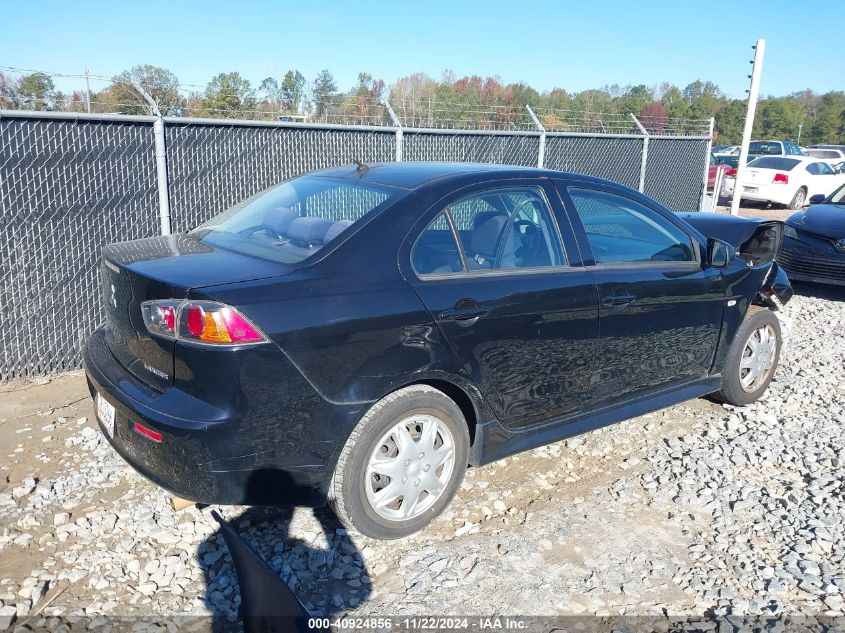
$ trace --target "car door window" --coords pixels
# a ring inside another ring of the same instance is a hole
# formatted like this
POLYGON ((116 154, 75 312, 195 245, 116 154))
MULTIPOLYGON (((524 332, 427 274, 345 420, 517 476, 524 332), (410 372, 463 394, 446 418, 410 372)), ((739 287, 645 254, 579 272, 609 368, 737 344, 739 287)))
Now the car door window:
POLYGON ((818 165, 818 163, 812 163, 808 165, 807 164, 806 171, 812 175, 819 175, 820 173, 818 165))
POLYGON ((818 168, 820 175, 834 175, 832 168, 826 163, 817 163, 818 168))
POLYGON ((463 270, 462 259, 450 225, 445 212, 441 212, 428 226, 418 238, 412 250, 411 261, 415 272, 419 275, 437 274, 459 272, 463 270))
POLYGON ((516 188, 482 192, 466 197, 448 206, 446 212, 450 214, 464 253, 467 269, 471 271, 530 268, 561 265, 565 260, 551 212, 542 191, 534 188, 516 188))
POLYGON ((678 227, 655 211, 639 203, 625 197, 601 191, 575 188, 568 188, 568 194, 584 227, 597 264, 656 262, 692 262, 696 261, 690 237, 678 227))

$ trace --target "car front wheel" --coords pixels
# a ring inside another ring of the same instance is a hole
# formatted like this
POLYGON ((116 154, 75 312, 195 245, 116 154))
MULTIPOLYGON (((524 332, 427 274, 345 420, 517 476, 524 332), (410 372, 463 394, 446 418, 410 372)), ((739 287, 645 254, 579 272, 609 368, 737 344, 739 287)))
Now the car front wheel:
POLYGON ((460 408, 444 393, 427 385, 413 385, 394 392, 373 405, 351 433, 342 451, 335 469, 329 493, 329 501, 341 522, 367 536, 379 539, 394 539, 409 535, 421 529, 445 509, 458 489, 464 476, 469 454, 469 437, 467 425, 460 408))
POLYGON ((766 390, 776 370, 782 345, 781 332, 779 321, 772 311, 759 306, 752 306, 738 331, 728 354, 723 373, 720 397, 727 403, 738 406, 744 406, 752 403, 761 397, 766 390))

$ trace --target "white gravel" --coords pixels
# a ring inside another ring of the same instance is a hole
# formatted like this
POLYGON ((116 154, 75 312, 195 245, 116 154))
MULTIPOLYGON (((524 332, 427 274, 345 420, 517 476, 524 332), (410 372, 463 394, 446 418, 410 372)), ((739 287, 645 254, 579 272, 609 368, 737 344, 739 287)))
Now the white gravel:
MULTIPOLYGON (((741 410, 700 399, 470 471, 451 509, 427 530, 403 541, 382 543, 345 533, 327 511, 220 508, 315 614, 698 614, 845 614, 845 370, 845 295, 809 288, 822 296, 797 296, 786 308, 796 323, 775 380, 763 401, 741 410)), ((90 412, 86 418, 32 417, 3 423, 16 425, 13 445, 4 446, 6 476, 0 486, 0 629, 26 621, 35 626, 49 625, 48 616, 122 614, 218 614, 234 617, 240 600, 231 562, 208 510, 171 511, 163 495, 124 464, 100 437, 90 412)))

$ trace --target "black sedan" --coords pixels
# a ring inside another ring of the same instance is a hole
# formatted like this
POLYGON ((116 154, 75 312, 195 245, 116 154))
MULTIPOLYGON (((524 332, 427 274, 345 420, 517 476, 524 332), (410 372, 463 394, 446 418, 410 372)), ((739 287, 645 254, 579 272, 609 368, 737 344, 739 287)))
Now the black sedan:
POLYGON ((143 475, 180 497, 210 504, 319 504, 328 500, 344 523, 376 538, 397 538, 420 529, 447 507, 467 468, 711 392, 736 406, 751 403, 764 394, 778 362, 782 336, 777 308, 792 295, 788 280, 773 260, 781 239, 781 224, 699 214, 676 215, 631 188, 587 176, 527 168, 431 163, 397 163, 334 168, 292 179, 248 199, 187 234, 105 246, 101 271, 106 321, 85 344, 85 366, 100 425, 114 449, 143 475))
POLYGON ((811 197, 811 206, 792 215, 785 223, 783 247, 777 259, 787 271, 790 279, 845 286, 845 184, 826 198, 821 195, 811 197))

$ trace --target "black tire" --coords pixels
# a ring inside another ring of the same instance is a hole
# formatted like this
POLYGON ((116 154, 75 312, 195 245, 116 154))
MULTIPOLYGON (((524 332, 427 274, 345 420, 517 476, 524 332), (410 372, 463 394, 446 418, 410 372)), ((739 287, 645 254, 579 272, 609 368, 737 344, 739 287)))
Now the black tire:
POLYGON ((355 427, 344 445, 335 468, 329 491, 329 502, 336 515, 345 526, 372 538, 384 540, 400 538, 419 531, 441 513, 448 505, 460 486, 468 463, 470 440, 466 421, 459 407, 444 393, 428 385, 412 385, 392 393, 375 403, 355 427), (432 506, 416 517, 405 520, 388 520, 375 511, 367 498, 365 486, 372 484, 365 480, 367 465, 382 436, 403 419, 415 414, 432 415, 444 423, 451 433, 454 446, 454 463, 450 478, 432 506))
POLYGON ((747 406, 760 398, 768 387, 777 368, 782 345, 781 331, 779 321, 771 310, 758 306, 751 306, 732 343, 723 369, 721 390, 718 394, 719 399, 729 404, 737 406, 747 406), (757 330, 766 326, 771 326, 776 335, 773 364, 763 382, 752 391, 744 389, 741 382, 741 371, 740 366, 748 341, 757 330))
POLYGON ((793 198, 790 202, 788 206, 790 210, 798 210, 803 207, 805 201, 807 196, 807 191, 804 187, 800 187, 793 198))

